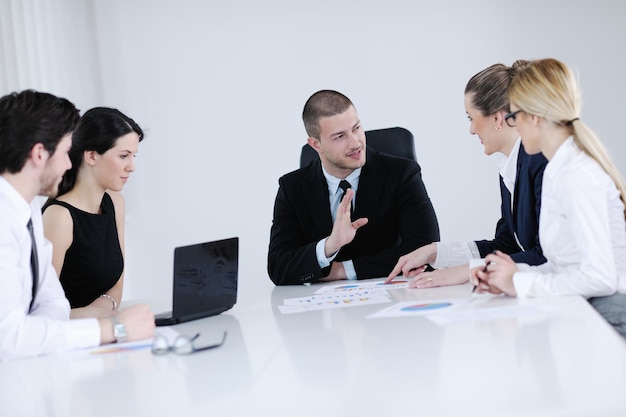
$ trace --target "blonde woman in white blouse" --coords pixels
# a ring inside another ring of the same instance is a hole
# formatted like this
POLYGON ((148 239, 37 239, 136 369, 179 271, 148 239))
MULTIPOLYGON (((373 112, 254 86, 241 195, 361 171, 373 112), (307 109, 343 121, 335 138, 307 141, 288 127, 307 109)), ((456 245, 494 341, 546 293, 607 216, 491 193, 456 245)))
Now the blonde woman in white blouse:
POLYGON ((550 295, 581 295, 588 299, 592 306, 626 339, 626 187, 622 176, 612 162, 602 144, 590 129, 580 120, 581 100, 576 78, 566 65, 555 59, 535 60, 515 78, 510 90, 511 112, 505 117, 508 125, 516 126, 528 154, 542 152, 549 161, 544 172, 542 198, 539 227, 539 237, 547 263, 536 266, 514 263, 509 256, 500 252, 486 257, 486 272, 481 268, 472 269, 472 281, 478 285, 478 292, 502 292, 512 296, 527 297, 550 295))

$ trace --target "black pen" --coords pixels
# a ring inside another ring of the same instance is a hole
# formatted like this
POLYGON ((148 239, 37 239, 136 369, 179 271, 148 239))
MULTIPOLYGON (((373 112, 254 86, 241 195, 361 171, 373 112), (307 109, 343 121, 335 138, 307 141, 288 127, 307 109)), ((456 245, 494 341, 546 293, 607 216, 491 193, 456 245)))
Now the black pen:
MULTIPOLYGON (((490 265, 491 261, 488 261, 482 271, 484 273, 488 272, 487 271, 487 267, 490 265)), ((478 286, 478 285, 474 285, 472 291, 473 294, 478 286)), ((479 277, 478 280, 480 281, 479 277)))
MULTIPOLYGON (((491 261, 488 261, 485 265, 485 266, 482 271, 484 273, 488 272, 487 271, 488 266, 491 264, 491 261)), ((474 293, 478 285, 475 285, 472 290, 472 293, 474 293)), ((497 250, 494 250, 490 253, 495 254, 496 254, 497 250)))

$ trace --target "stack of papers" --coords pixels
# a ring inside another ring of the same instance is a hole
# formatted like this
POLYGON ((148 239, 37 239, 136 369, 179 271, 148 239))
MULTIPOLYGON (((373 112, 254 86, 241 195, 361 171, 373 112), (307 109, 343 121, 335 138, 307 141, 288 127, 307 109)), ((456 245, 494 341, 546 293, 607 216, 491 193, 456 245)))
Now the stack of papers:
POLYGON ((397 279, 388 284, 384 284, 384 280, 362 282, 346 283, 321 287, 310 296, 289 299, 285 299, 282 305, 278 307, 282 314, 289 314, 315 310, 347 307, 391 302, 387 290, 389 289, 408 288, 408 281, 403 279, 397 279))
MULTIPOLYGON (((483 321, 493 319, 532 317, 541 316, 554 308, 551 302, 541 299, 520 300, 502 295, 480 294, 473 294, 467 297, 443 299, 419 299, 397 302, 375 313, 368 315, 368 319, 400 317, 422 316, 440 325, 471 321, 483 321)), ((321 310, 375 304, 390 303, 394 300, 389 296, 388 289, 405 289, 409 287, 406 279, 399 278, 385 285, 384 280, 344 282, 342 284, 322 286, 309 296, 296 298, 284 299, 283 304, 278 307, 282 314, 290 314, 316 310, 321 310)))

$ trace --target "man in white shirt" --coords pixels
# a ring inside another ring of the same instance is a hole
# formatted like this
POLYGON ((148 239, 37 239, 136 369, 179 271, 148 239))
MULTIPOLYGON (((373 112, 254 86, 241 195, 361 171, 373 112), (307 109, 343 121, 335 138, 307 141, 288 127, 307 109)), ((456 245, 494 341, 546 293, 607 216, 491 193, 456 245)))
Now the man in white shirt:
POLYGON ((94 347, 106 343, 148 339, 154 333, 154 317, 147 305, 133 306, 119 312, 112 311, 112 318, 69 320, 70 307, 51 262, 52 246, 43 236, 40 206, 35 196, 55 196, 62 176, 72 166, 68 155, 71 145, 71 134, 79 119, 79 112, 70 101, 48 94, 29 90, 0 97, 0 360, 60 352, 80 348, 94 347))

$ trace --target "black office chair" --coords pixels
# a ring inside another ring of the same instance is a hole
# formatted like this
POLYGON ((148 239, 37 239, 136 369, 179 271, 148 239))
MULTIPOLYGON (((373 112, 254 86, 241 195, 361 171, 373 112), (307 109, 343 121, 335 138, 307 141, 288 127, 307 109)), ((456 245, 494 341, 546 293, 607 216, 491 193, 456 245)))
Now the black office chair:
MULTIPOLYGON (((417 161, 414 144, 414 138, 412 133, 407 129, 400 127, 389 128, 366 131, 366 144, 373 149, 390 155, 397 156, 417 161)), ((302 148, 300 159, 300 167, 306 166, 312 162, 319 159, 317 152, 306 143, 302 148)))

